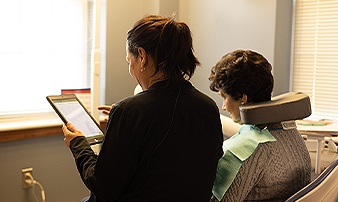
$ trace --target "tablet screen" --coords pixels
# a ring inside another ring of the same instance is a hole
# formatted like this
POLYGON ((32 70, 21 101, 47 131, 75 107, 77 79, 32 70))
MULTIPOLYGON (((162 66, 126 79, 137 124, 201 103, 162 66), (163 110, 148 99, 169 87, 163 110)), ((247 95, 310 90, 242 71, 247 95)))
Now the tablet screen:
POLYGON ((103 133, 96 122, 94 120, 74 94, 70 94, 71 95, 48 96, 47 97, 48 100, 53 107, 64 123, 70 122, 71 123, 86 136, 90 143, 95 143, 101 141, 103 137, 103 133))

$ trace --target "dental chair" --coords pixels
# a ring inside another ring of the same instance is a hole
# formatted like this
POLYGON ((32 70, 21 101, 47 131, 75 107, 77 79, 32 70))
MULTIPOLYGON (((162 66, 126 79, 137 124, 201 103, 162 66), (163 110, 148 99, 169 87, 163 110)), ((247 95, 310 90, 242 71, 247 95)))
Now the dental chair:
POLYGON ((333 202, 338 201, 338 159, 334 160, 336 161, 331 162, 331 164, 318 176, 309 184, 305 187, 286 200, 286 202, 292 202, 296 201, 303 202, 333 202))
POLYGON ((305 118, 311 115, 311 105, 309 97, 305 94, 300 92, 289 92, 274 97, 269 101, 257 103, 251 103, 240 106, 240 111, 241 119, 242 123, 246 124, 250 124, 257 125, 269 123, 276 123, 280 122, 284 123, 283 127, 291 126, 292 122, 296 120, 305 118))
MULTIPOLYGON (((285 127, 297 127, 294 125, 294 120, 302 119, 311 115, 311 105, 309 97, 305 94, 300 92, 289 92, 273 97, 271 101, 256 103, 247 104, 240 106, 240 110, 241 120, 243 124, 250 124, 257 125, 269 123, 274 123, 283 122, 285 127)), ((239 124, 233 122, 233 120, 227 116, 221 115, 221 120, 224 139, 226 139, 237 133, 240 126, 239 124)))

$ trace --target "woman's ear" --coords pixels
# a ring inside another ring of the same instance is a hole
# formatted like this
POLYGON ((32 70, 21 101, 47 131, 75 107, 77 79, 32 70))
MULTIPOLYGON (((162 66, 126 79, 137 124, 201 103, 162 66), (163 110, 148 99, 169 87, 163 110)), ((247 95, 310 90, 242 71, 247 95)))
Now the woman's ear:
POLYGON ((247 103, 247 95, 245 94, 244 93, 241 99, 241 103, 242 105, 247 103))
POLYGON ((140 58, 141 65, 144 66, 146 64, 147 60, 147 54, 144 48, 140 47, 138 49, 138 55, 140 58))

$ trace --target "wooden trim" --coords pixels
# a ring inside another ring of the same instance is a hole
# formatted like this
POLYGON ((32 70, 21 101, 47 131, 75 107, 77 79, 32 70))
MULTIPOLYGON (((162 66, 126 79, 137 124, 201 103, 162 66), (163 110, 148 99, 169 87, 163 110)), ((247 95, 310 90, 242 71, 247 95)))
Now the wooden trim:
MULTIPOLYGON (((41 127, 31 128, 15 130, 7 131, 0 131, 0 142, 7 142, 11 141, 29 139, 49 136, 62 135, 62 125, 57 125, 59 126, 41 127)), ((100 125, 101 129, 104 131, 106 126, 106 122, 101 122, 100 125)))

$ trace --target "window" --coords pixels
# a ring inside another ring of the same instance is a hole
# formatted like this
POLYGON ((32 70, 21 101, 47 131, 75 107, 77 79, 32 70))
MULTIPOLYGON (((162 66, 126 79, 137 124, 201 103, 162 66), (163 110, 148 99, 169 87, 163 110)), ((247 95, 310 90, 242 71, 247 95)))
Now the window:
POLYGON ((11 0, 9 1, 1 1, 0 6, 0 23, 2 27, 0 34, 0 60, 1 64, 0 83, 1 89, 0 116, 11 114, 21 114, 52 111, 50 106, 46 100, 46 95, 55 94, 61 94, 61 89, 74 88, 86 88, 90 87, 90 65, 91 39, 92 33, 91 29, 93 4, 90 0, 11 0))
POLYGON ((337 0, 295 0, 294 33, 292 90, 304 92, 310 96, 312 105, 312 114, 310 119, 318 120, 323 119, 338 120, 338 32, 338 4, 337 0))

